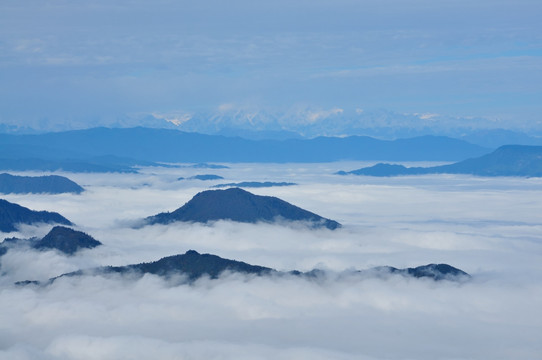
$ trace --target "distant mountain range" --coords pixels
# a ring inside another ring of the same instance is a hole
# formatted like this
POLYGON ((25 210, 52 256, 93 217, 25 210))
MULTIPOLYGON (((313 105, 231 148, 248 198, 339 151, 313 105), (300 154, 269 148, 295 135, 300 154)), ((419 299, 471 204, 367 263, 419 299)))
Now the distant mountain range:
POLYGON ((136 171, 136 165, 152 166, 161 163, 249 162, 321 162, 345 160, 430 161, 453 161, 481 155, 487 153, 489 149, 460 140, 445 137, 427 136, 389 141, 361 136, 337 137, 319 137, 311 139, 265 140, 249 140, 237 137, 230 137, 181 132, 176 130, 141 128, 113 129, 103 128, 34 135, 18 135, 0 134, 0 168, 14 170, 50 170, 63 169, 67 171, 136 171))
POLYGON ((8 194, 13 193, 47 193, 51 194, 72 193, 78 194, 84 191, 84 189, 76 183, 66 177, 53 175, 32 177, 28 176, 18 176, 2 173, 0 176, 0 193, 8 194))
MULTIPOLYGON (((319 136, 342 137, 346 135, 369 136, 384 139, 392 139, 409 138, 430 135, 438 135, 461 139, 488 148, 495 149, 500 146, 509 144, 532 145, 542 145, 542 132, 540 126, 535 124, 529 129, 513 129, 510 122, 505 119, 448 116, 444 114, 428 113, 408 113, 391 111, 386 109, 363 109, 347 107, 325 109, 318 107, 296 107, 288 109, 266 109, 255 107, 241 107, 233 106, 227 109, 222 108, 183 112, 142 114, 122 116, 114 120, 95 121, 96 126, 104 126, 120 128, 130 128, 136 126, 174 130, 211 135, 217 135, 255 140, 278 140, 315 138, 319 136)), ((45 125, 35 129, 25 128, 13 122, 0 124, 0 133, 34 134, 53 129, 45 125)), ((72 122, 63 125, 57 124, 54 131, 74 130, 72 122)))
MULTIPOLYGON (((191 283, 205 276, 215 280, 222 274, 226 272, 257 276, 294 276, 309 279, 316 279, 327 276, 328 272, 318 269, 305 272, 296 271, 282 272, 271 268, 248 264, 244 262, 226 259, 210 254, 201 254, 191 249, 183 254, 165 257, 157 261, 123 266, 107 266, 67 273, 51 279, 42 285, 49 284, 60 278, 90 275, 130 274, 131 279, 139 278, 146 274, 152 274, 167 278, 174 276, 181 276, 181 283, 191 283)), ((428 278, 437 281, 445 280, 456 281, 470 278, 470 275, 463 271, 447 264, 430 264, 414 268, 400 269, 384 266, 362 271, 358 270, 348 270, 338 274, 339 277, 349 277, 356 276, 385 277, 393 274, 417 278, 428 278)), ((35 281, 21 281, 18 285, 41 284, 35 281)))
POLYGON ((273 222, 282 220, 291 221, 303 221, 313 227, 325 227, 329 229, 335 229, 341 226, 338 222, 324 218, 311 212, 300 208, 278 198, 269 196, 259 196, 238 188, 232 188, 223 190, 211 190, 200 192, 183 206, 172 212, 165 212, 149 217, 144 220, 145 225, 160 224, 167 224, 178 221, 189 222, 200 222, 205 223, 210 221, 229 220, 248 223, 265 222, 273 222))
POLYGON ((222 112, 198 113, 191 114, 190 119, 173 128, 186 131, 242 137, 252 139, 277 139, 310 138, 320 136, 341 136, 348 135, 368 136, 386 139, 408 138, 429 135, 439 135, 466 140, 477 145, 494 149, 500 146, 510 144, 533 145, 542 145, 542 133, 539 127, 527 130, 527 133, 506 129, 510 124, 505 119, 500 120, 483 118, 459 117, 431 113, 401 113, 384 109, 357 109, 341 107, 327 110, 314 108, 294 109, 284 112, 237 108, 222 112))
POLYGON ((67 255, 72 255, 82 249, 90 249, 102 245, 101 243, 85 233, 62 226, 55 226, 46 236, 40 239, 35 238, 29 239, 25 239, 9 238, 0 243, 0 255, 5 254, 10 248, 17 247, 27 246, 34 249, 41 250, 48 250, 55 249, 67 255))
MULTIPOLYGON (((42 154, 38 154, 38 150, 31 152, 31 157, 22 157, 22 155, 12 155, 11 149, 2 154, 0 160, 0 169, 14 171, 26 171, 30 170, 39 171, 62 171, 84 173, 137 173, 137 166, 159 166, 163 167, 168 165, 142 160, 137 160, 109 155, 99 156, 87 156, 81 155, 82 159, 66 158, 57 159, 55 158, 50 158, 51 154, 46 149, 42 154), (6 156, 14 156, 7 159, 6 156)), ((6 146, 3 148, 8 148, 11 146, 6 146)))
POLYGON ((17 231, 16 225, 21 224, 49 223, 53 223, 65 225, 73 225, 70 221, 59 214, 55 212, 41 211, 34 211, 16 204, 0 199, 0 231, 5 232, 17 231))
POLYGON ((388 176, 409 175, 432 174, 446 173, 449 174, 465 174, 481 176, 511 176, 534 177, 542 177, 542 146, 532 146, 509 145, 501 147, 489 154, 480 157, 469 159, 452 164, 432 167, 405 167, 401 165, 380 163, 373 166, 346 172, 342 170, 336 174, 343 175, 352 174, 356 175, 377 176, 388 176))
POLYGON ((290 186, 297 185, 296 183, 284 182, 240 182, 236 183, 229 183, 219 184, 211 186, 213 188, 238 187, 241 188, 256 188, 271 187, 275 187, 290 186))
POLYGON ((200 175, 195 175, 191 177, 187 178, 190 180, 200 180, 204 181, 215 180, 221 180, 225 178, 223 177, 218 175, 212 174, 198 174, 200 175))
POLYGON ((216 164, 200 163, 196 163, 198 164, 186 165, 178 165, 179 168, 184 168, 203 169, 229 169, 230 167, 224 165, 216 164))

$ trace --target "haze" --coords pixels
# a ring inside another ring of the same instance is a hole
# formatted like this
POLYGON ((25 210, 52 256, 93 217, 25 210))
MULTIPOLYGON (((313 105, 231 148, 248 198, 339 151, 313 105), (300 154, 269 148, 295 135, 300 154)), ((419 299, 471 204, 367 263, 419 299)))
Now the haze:
POLYGON ((541 26, 542 6, 539 1, 444 1, 412 0, 362 1, 340 0, 254 2, 250 1, 152 1, 107 1, 77 2, 56 0, 52 1, 4 1, 0 6, 0 117, 2 124, 45 131, 99 126, 178 125, 191 118, 196 123, 188 128, 202 131, 212 116, 232 116, 243 123, 255 118, 262 122, 297 122, 308 125, 342 113, 347 120, 358 117, 370 127, 388 126, 395 116, 384 119, 359 116, 376 109, 387 109, 397 115, 416 114, 409 124, 419 123, 442 130, 451 126, 448 117, 476 126, 540 130, 542 67, 541 26), (427 122, 437 115, 445 118, 427 122))

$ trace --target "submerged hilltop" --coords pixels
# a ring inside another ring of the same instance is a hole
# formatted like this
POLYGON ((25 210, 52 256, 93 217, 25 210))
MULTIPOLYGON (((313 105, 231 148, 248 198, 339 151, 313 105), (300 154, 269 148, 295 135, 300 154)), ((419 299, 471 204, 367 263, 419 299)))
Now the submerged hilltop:
POLYGON ((102 243, 86 233, 62 226, 55 226, 47 235, 33 245, 34 248, 40 250, 55 249, 68 255, 72 255, 82 249, 90 249, 102 245, 102 243))
POLYGON ((47 193, 52 194, 73 193, 78 194, 84 191, 82 187, 73 181, 65 177, 56 175, 38 176, 20 176, 3 173, 0 176, 0 193, 8 194, 13 193, 47 193))
MULTIPOLYGON (((185 254, 181 254, 165 257, 153 262, 133 264, 122 266, 107 266, 67 273, 51 279, 42 285, 50 284, 56 280, 64 277, 89 276, 116 274, 129 275, 131 280, 135 280, 147 274, 153 274, 168 279, 176 276, 180 276, 181 283, 191 283, 203 277, 207 277, 211 279, 218 279, 223 273, 235 273, 254 276, 292 276, 313 279, 323 278, 327 276, 352 277, 360 276, 362 280, 367 277, 384 277, 396 275, 417 278, 426 278, 438 281, 446 280, 459 281, 470 278, 470 275, 463 271, 447 264, 434 264, 424 265, 413 268, 398 269, 386 266, 373 268, 366 270, 348 270, 338 273, 329 272, 324 270, 316 269, 306 272, 302 272, 294 270, 286 272, 263 266, 253 265, 243 262, 224 258, 211 254, 201 254, 194 250, 189 250, 185 254)), ((17 283, 21 285, 37 284, 41 286, 40 282, 27 280, 17 283)))
POLYGON ((173 212, 164 212, 144 219, 145 225, 160 224, 167 224, 179 221, 188 222, 199 222, 203 223, 220 220, 229 220, 246 223, 267 222, 274 222, 279 220, 294 221, 301 221, 309 223, 311 227, 325 227, 332 230, 341 226, 338 222, 324 218, 316 214, 298 207, 276 197, 255 195, 247 191, 237 188, 230 188, 223 190, 211 190, 200 192, 184 205, 173 212))
POLYGON ((35 211, 11 202, 6 200, 0 199, 0 231, 5 232, 9 232, 16 231, 16 225, 21 224, 49 223, 53 223, 65 225, 73 225, 70 221, 61 215, 55 212, 41 211, 35 211))
POLYGON ((38 250, 56 250, 67 255, 73 255, 83 249, 90 249, 102 245, 102 242, 96 240, 86 233, 62 226, 55 226, 42 239, 36 238, 27 239, 9 238, 4 240, 0 245, 0 256, 6 253, 11 248, 26 246, 38 250))

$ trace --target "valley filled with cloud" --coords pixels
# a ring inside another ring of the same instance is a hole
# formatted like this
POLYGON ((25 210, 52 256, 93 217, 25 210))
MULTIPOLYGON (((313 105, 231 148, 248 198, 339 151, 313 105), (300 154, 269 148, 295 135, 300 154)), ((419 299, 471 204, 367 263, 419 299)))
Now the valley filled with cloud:
MULTIPOLYGON (((542 327, 541 288, 542 263, 541 178, 486 178, 457 175, 431 175, 382 178, 331 175, 337 170, 371 164, 336 163, 312 164, 229 164, 227 169, 204 169, 225 178, 217 181, 177 180, 203 173, 202 169, 153 167, 141 168, 138 174, 64 174, 85 188, 83 194, 33 195, 9 194, 4 199, 36 210, 57 211, 75 223, 76 229, 86 232, 105 245, 69 257, 56 252, 13 249, 0 258, 0 359, 129 359, 133 358, 214 359, 534 359, 542 353, 538 330, 542 327), (139 220, 159 212, 176 210, 198 193, 220 182, 244 181, 294 182, 299 185, 250 189, 254 194, 274 196, 343 224, 338 230, 311 229, 301 224, 283 222, 248 224, 225 221, 204 224, 184 223, 135 227, 139 220), (202 278, 189 285, 174 277, 167 279, 148 274, 138 279, 125 275, 63 277, 46 286, 14 285, 15 281, 45 280, 75 270, 110 265, 116 266, 153 261, 166 256, 184 253, 191 249, 282 271, 324 269, 326 273, 312 279, 289 276, 257 276, 227 273, 216 279, 202 278), (376 266, 412 267, 431 263, 446 263, 468 272, 473 278, 460 281, 437 281, 393 275, 385 276, 356 275, 340 276, 346 269, 366 269, 376 266)), ((52 225, 26 226, 3 236, 28 238, 46 235, 52 225)))
POLYGON ((330 360, 542 360, 542 119, 542 1, 527 0, 362 0, 188 1, 96 0, 0 1, 0 360, 176 359, 181 360, 330 360))

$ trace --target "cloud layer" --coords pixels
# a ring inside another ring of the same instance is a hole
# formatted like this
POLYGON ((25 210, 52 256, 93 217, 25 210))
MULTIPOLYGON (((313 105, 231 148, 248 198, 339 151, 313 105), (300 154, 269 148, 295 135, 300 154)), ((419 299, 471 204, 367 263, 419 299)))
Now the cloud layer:
MULTIPOLYGON (((542 295, 541 237, 539 179, 474 178, 448 175, 380 179, 326 175, 346 164, 275 165, 239 164, 215 171, 230 181, 254 180, 295 181, 301 185, 281 188, 251 189, 255 193, 275 196, 345 224, 340 230, 310 230, 297 225, 243 224, 220 222, 212 224, 179 224, 131 229, 130 221, 161 211, 177 208, 211 183, 175 181, 176 177, 189 175, 197 169, 143 169, 142 174, 90 175, 70 174, 71 178, 88 186, 82 195, 31 196, 11 195, 7 199, 35 209, 57 210, 105 245, 69 258, 52 252, 10 251, 1 259, 0 316, 0 359, 126 359, 135 357, 235 359, 328 359, 461 359, 532 359, 542 354, 537 335, 542 327, 542 311, 537 301, 542 295), (257 278, 228 274, 217 280, 202 279, 189 287, 148 275, 135 282, 116 276, 107 277, 63 278, 46 288, 13 286, 13 281, 29 279, 42 280, 74 269, 150 261, 190 249, 283 270, 308 270, 317 267, 338 271, 382 265, 405 267, 443 261, 473 274, 473 280, 465 283, 434 282, 393 276, 387 279, 353 277, 337 279, 332 275, 315 281, 293 278, 257 278)), ((49 226, 23 227, 18 235, 29 236, 44 234, 49 226)))

